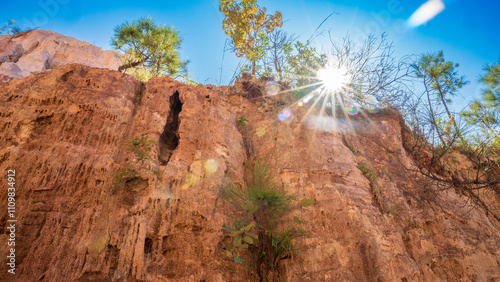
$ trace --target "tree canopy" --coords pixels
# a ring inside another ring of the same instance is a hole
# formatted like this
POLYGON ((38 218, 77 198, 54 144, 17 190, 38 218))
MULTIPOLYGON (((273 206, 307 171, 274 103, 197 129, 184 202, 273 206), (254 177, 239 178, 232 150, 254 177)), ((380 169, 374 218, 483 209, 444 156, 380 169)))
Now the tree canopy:
POLYGON ((186 72, 187 61, 181 61, 179 54, 180 45, 182 41, 177 30, 170 26, 157 26, 151 18, 142 18, 131 23, 126 22, 116 27, 112 39, 112 44, 114 48, 125 53, 123 64, 119 68, 120 72, 133 68, 131 72, 138 76, 137 69, 142 69, 143 72, 141 77, 147 79, 154 76, 165 76, 176 77, 178 74, 186 72))
POLYGON ((487 140, 496 146, 500 146, 500 62, 498 62, 493 65, 489 64, 484 67, 485 73, 480 80, 486 87, 482 92, 482 99, 477 101, 477 99, 472 102, 468 111, 464 111, 462 114, 466 119, 468 123, 479 127, 483 134, 483 138, 487 140))
POLYGON ((449 143, 445 139, 450 139, 453 135, 460 138, 463 142, 462 134, 448 106, 451 101, 451 97, 461 88, 468 83, 463 76, 458 76, 458 63, 455 64, 444 60, 443 52, 440 51, 436 54, 422 54, 417 62, 412 65, 412 66, 417 77, 422 79, 425 89, 426 95, 428 99, 428 103, 432 125, 435 127, 437 134, 443 145, 449 143), (441 115, 436 112, 437 105, 433 106, 435 100, 440 101, 440 105, 443 106, 446 112, 446 117, 438 117, 441 115), (444 128, 440 125, 445 124, 444 128))
POLYGON ((252 75, 255 75, 256 66, 255 62, 265 56, 265 49, 268 44, 268 39, 267 34, 273 32, 276 27, 282 27, 282 14, 278 11, 273 15, 266 15, 266 7, 259 8, 256 0, 244 0, 240 3, 235 0, 219 0, 219 9, 225 16, 223 23, 223 29, 227 35, 231 37, 236 54, 239 58, 244 55, 252 64, 252 75))
POLYGON ((489 108, 495 108, 500 112, 500 62, 498 62, 493 65, 487 64, 484 69, 487 73, 482 77, 480 81, 486 85, 486 89, 483 92, 483 98, 489 108))

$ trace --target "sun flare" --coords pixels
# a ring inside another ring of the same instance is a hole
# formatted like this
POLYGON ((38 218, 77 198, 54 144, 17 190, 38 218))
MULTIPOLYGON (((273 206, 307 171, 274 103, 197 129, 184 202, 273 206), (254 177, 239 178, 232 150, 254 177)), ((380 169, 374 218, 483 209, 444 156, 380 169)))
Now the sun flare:
POLYGON ((325 90, 335 92, 343 89, 347 87, 350 82, 351 77, 346 69, 340 68, 332 66, 328 66, 317 71, 317 77, 322 83, 325 88, 325 90))

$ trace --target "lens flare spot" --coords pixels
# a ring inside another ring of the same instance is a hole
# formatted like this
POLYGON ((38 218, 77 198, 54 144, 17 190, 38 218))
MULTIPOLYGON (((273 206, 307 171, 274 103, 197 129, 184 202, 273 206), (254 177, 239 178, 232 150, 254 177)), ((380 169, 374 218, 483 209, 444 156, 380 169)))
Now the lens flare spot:
POLYGON ((313 97, 313 95, 308 95, 303 99, 303 103, 308 103, 313 97))
POLYGON ((284 109, 283 112, 278 115, 278 120, 283 121, 289 121, 293 120, 293 112, 289 109, 284 109))
POLYGON ((288 118, 290 117, 292 113, 290 109, 286 109, 283 111, 283 115, 287 118, 288 118))
POLYGON ((209 173, 213 173, 217 171, 219 167, 219 165, 217 161, 213 159, 210 159, 206 161, 204 166, 205 170, 209 173))
POLYGON ((346 107, 346 111, 351 115, 357 115, 359 111, 359 106, 356 104, 351 102, 349 103, 348 103, 346 107))
POLYGON ((300 101, 296 104, 300 107, 302 107, 304 105, 302 101, 300 101))
POLYGON ((192 186, 196 185, 196 184, 198 180, 198 179, 194 174, 190 173, 188 173, 185 178, 185 181, 188 186, 192 186))
POLYGON ((258 128, 257 128, 255 132, 257 136, 261 137, 264 136, 266 131, 265 128, 261 127, 260 127, 258 128))
POLYGON ((426 23, 432 19, 445 9, 445 6, 442 0, 430 0, 420 6, 412 15, 408 20, 408 24, 413 27, 417 27, 421 25, 426 23))
POLYGON ((276 95, 279 91, 280 87, 279 86, 275 81, 271 80, 267 82, 265 88, 268 95, 276 95))

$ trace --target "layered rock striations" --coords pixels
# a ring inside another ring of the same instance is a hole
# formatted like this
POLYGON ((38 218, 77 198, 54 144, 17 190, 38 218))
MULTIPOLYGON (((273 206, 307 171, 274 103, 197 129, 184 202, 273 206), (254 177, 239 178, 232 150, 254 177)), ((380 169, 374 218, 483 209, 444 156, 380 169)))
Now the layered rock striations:
MULTIPOLYGON (((234 96, 232 100, 236 110, 250 121, 243 134, 255 158, 267 160, 289 193, 300 198, 316 199, 316 204, 309 208, 296 207, 289 216, 289 223, 294 215, 304 220, 304 228, 314 234, 309 238, 298 241, 299 254, 293 260, 287 261, 281 275, 284 281, 495 281, 500 279, 500 258, 498 222, 451 187, 440 185, 420 175, 412 160, 404 148, 404 122, 396 111, 389 109, 374 113, 362 112, 347 119, 336 119, 306 115, 307 109, 297 107, 293 114, 282 122, 276 120, 276 110, 265 102, 258 105, 243 98, 234 96)), ((492 200, 498 205, 500 201, 497 194, 492 200)))
MULTIPOLYGON (((1 279, 61 281, 107 279, 134 279, 143 280, 200 278, 220 280, 230 273, 223 268, 225 260, 218 256, 223 235, 221 228, 226 219, 227 205, 218 198, 218 190, 226 178, 241 182, 245 157, 241 137, 234 123, 235 115, 216 93, 201 87, 196 88, 184 85, 168 78, 154 79, 145 85, 130 76, 118 72, 72 64, 50 71, 15 80, 0 86, 2 125, 0 168, 16 170, 16 216, 18 223, 16 238, 16 276, 9 276, 3 263, 1 279), (136 163, 137 155, 128 149, 131 141, 147 136, 148 140, 158 141, 149 153, 154 161, 148 160, 151 169, 136 163), (123 175, 121 181, 117 181, 117 174, 128 169, 137 171, 123 175)), ((2 212, 2 239, 7 240, 6 225, 7 213, 5 208, 2 212)), ((2 203, 6 204, 6 194, 2 192, 2 203)))
MULTIPOLYGON (((300 217, 311 236, 296 241, 298 251, 295 257, 282 260, 276 274, 283 281, 500 281, 500 234, 486 214, 450 187, 445 189, 411 171, 414 163, 403 148, 402 119, 395 113, 360 114, 338 124, 337 129, 317 127, 308 122, 305 109, 298 108, 284 123, 276 119, 277 106, 232 94, 247 91, 240 88, 185 85, 169 78, 153 78, 145 85, 132 77, 115 71, 73 64, 0 84, 0 172, 15 169, 16 275, 8 273, 7 256, 1 258, 0 280, 17 281, 258 281, 259 277, 252 271, 227 259, 225 255, 230 238, 223 226, 239 218, 238 210, 219 195, 219 189, 229 182, 244 185, 245 171, 252 158, 268 162, 276 179, 290 195, 316 200, 311 207, 294 206, 286 218, 300 217), (153 140, 145 156, 131 149, 135 139, 153 140), (238 125, 238 117, 246 117, 246 126, 238 125)), ((1 212, 0 245, 8 252, 7 195, 5 191, 0 194, 1 212)))

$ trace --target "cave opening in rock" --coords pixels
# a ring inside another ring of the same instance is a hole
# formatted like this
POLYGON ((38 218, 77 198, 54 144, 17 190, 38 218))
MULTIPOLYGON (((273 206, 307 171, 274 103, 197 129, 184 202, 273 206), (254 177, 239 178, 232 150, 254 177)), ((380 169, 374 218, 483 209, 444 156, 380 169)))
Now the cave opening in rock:
POLYGON ((160 138, 159 144, 160 148, 160 152, 159 157, 160 165, 166 165, 168 162, 173 152, 177 147, 179 143, 179 135, 178 131, 179 127, 179 115, 182 110, 182 103, 180 100, 178 92, 175 92, 170 98, 170 112, 163 132, 160 138))

